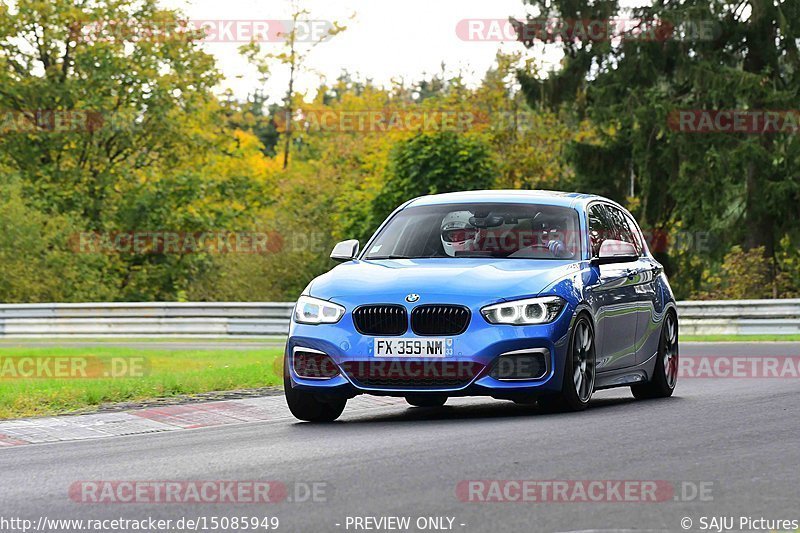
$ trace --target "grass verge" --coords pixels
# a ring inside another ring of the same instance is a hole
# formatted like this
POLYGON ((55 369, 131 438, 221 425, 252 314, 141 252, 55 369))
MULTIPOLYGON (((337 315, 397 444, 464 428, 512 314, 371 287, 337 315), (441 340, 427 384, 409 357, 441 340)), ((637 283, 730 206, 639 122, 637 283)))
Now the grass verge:
POLYGON ((93 346, 89 348, 73 347, 0 347, 0 419, 59 414, 108 403, 146 400, 177 395, 251 388, 282 384, 282 348, 271 348, 242 350, 172 349, 149 348, 145 345, 136 347, 93 346))
MULTIPOLYGON (((134 347, 103 346, 75 347, 0 346, 0 419, 60 414, 116 402, 141 401, 187 394, 282 385, 282 348, 240 349, 196 349, 184 346, 177 348, 148 347, 146 341, 134 347), (66 377, 42 377, 48 367, 52 370, 57 361, 84 364, 86 376, 66 377), (32 369, 39 377, 25 377, 24 373, 32 369), (43 361, 47 361, 42 368, 34 369, 43 361)), ((800 335, 683 335, 680 340, 688 342, 799 342, 800 335)))

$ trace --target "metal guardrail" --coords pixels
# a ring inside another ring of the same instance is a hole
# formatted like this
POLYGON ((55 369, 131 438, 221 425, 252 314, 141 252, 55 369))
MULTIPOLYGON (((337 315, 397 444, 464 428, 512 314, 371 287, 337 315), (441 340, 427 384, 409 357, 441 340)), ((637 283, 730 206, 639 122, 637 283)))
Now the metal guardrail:
MULTIPOLYGON (((164 303, 149 303, 0 304, 0 337, 209 337, 286 335, 293 306, 293 302, 251 303, 164 303)), ((800 334, 800 299, 786 300, 687 301, 678 303, 682 335, 800 334)))
POLYGON ((127 337, 159 337, 166 336, 217 337, 233 335, 286 335, 294 302, 270 303, 187 303, 159 302, 148 303, 0 304, 0 336, 11 337, 91 337, 104 336, 127 337))
POLYGON ((765 335, 800 334, 800 299, 777 299, 775 300, 739 300, 717 301, 688 301, 678 302, 681 335, 765 335))

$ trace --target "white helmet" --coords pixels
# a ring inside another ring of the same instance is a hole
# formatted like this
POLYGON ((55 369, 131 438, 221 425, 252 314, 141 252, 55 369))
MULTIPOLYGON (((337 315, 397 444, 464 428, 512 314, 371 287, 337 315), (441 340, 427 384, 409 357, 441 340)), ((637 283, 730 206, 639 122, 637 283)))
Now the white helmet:
POLYGON ((478 230, 468 220, 474 215, 468 211, 456 211, 447 214, 442 221, 441 230, 441 240, 444 251, 449 257, 455 257, 457 251, 472 250, 476 248, 478 236, 478 230))

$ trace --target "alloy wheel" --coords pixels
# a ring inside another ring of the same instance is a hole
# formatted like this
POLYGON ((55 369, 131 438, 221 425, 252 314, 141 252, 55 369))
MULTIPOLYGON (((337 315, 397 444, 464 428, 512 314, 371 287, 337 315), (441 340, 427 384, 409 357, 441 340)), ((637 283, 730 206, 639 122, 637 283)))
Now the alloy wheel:
POLYGON ((663 365, 667 384, 670 388, 674 388, 677 380, 678 370, 678 345, 677 324, 673 314, 667 314, 664 335, 664 342, 663 365))
POLYGON ((576 330, 573 341, 573 379, 575 390, 580 401, 584 403, 588 401, 593 391, 595 378, 595 364, 593 334, 590 326, 585 320, 579 322, 576 326, 576 330))

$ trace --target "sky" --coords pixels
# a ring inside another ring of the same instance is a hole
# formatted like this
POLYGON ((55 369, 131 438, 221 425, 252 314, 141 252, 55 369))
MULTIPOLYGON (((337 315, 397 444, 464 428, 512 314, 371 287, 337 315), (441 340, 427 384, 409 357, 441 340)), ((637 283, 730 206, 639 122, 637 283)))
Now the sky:
MULTIPOLYGON (((520 43, 508 41, 471 41, 462 39, 456 31, 459 22, 466 19, 505 21, 511 15, 523 19, 527 9, 521 0, 404 0, 400 2, 385 2, 378 0, 303 0, 302 5, 311 12, 310 19, 325 21, 342 21, 348 26, 347 30, 315 48, 309 57, 308 64, 314 72, 299 77, 298 88, 302 91, 312 91, 318 84, 321 76, 333 82, 344 69, 383 86, 400 77, 409 82, 420 79, 424 74, 439 73, 444 61, 448 73, 461 72, 469 83, 477 83, 492 64, 498 49, 510 52, 525 50, 520 43)), ((221 24, 227 21, 288 20, 291 12, 289 0, 162 0, 163 6, 181 9, 190 20, 206 20, 221 24)), ((237 51, 242 42, 203 42, 203 47, 215 56, 225 79, 219 90, 230 88, 237 98, 243 99, 260 85, 256 71, 237 51)), ((271 78, 263 88, 274 102, 282 98, 288 83, 288 70, 278 66, 273 69, 271 78)), ((264 41, 261 46, 266 50, 279 52, 282 44, 264 41)), ((544 63, 557 61, 557 56, 531 51, 527 54, 538 54, 544 63)), ((482 35, 488 34, 491 25, 486 21, 482 35)))

